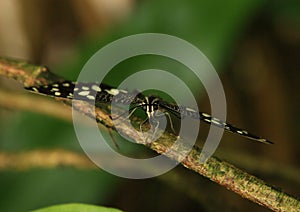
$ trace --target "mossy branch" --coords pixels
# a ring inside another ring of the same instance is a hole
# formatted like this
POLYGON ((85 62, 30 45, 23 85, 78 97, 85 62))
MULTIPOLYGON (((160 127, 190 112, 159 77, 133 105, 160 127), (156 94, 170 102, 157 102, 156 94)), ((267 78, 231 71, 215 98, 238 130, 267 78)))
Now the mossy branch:
MULTIPOLYGON (((219 184, 229 190, 233 191, 241 196, 275 211, 300 211, 300 201, 288 194, 274 187, 267 184, 262 180, 241 170, 226 162, 213 157, 209 158, 206 163, 200 165, 200 155, 201 149, 197 147, 193 148, 186 157, 184 153, 187 151, 188 147, 184 145, 184 140, 178 145, 174 147, 173 142, 178 138, 174 135, 169 133, 165 133, 156 141, 149 144, 144 141, 136 132, 132 130, 124 123, 120 123, 119 130, 129 138, 137 143, 145 145, 160 154, 168 152, 167 156, 173 160, 180 161, 182 165, 219 184), (172 151, 169 150, 172 145, 172 151)), ((53 74, 45 66, 38 66, 22 61, 0 58, 0 76, 11 78, 16 80, 25 86, 37 86, 43 84, 48 84, 57 81, 65 80, 53 74)), ((114 126, 109 114, 104 110, 97 107, 95 113, 88 108, 85 102, 77 101, 73 105, 77 111, 90 117, 95 117, 100 124, 114 130, 114 126)), ((72 107, 72 101, 58 98, 57 101, 62 101, 69 106, 72 107)), ((78 161, 78 166, 84 165, 85 163, 78 161)), ((0 159, 3 164, 3 156, 0 159)), ((49 166, 45 163, 45 167, 49 166)))

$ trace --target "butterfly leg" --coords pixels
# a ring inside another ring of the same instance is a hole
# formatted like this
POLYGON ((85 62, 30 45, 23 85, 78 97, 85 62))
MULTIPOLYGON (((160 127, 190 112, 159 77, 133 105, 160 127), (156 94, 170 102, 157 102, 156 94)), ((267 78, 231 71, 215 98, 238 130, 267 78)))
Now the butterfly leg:
MULTIPOLYGON (((124 118, 119 121, 121 122, 117 124, 119 124, 124 122, 130 118, 137 109, 137 107, 133 107, 135 108, 131 108, 129 111, 129 114, 124 118)), ((116 117, 112 117, 111 116, 112 120, 116 120, 123 116, 127 113, 127 111, 121 114, 116 117)))
POLYGON ((176 134, 176 132, 174 128, 172 119, 171 118, 170 113, 166 112, 158 114, 157 114, 154 116, 159 117, 160 117, 165 115, 168 119, 170 124, 170 127, 173 133, 176 134))
POLYGON ((110 128, 108 128, 109 135, 111 138, 117 150, 118 149, 119 150, 120 149, 118 144, 114 138, 114 137, 110 128))
POLYGON ((152 117, 151 119, 150 117, 150 124, 153 125, 151 124, 155 125, 153 134, 152 135, 152 141, 156 140, 158 138, 155 137, 157 133, 158 127, 159 129, 159 124, 160 124, 158 120, 152 117))

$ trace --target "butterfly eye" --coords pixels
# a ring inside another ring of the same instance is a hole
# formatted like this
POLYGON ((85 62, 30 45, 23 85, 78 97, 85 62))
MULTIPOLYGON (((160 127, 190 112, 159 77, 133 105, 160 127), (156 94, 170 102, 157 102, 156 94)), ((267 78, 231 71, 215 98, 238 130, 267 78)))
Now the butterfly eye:
POLYGON ((147 108, 147 106, 145 105, 143 105, 142 108, 145 112, 147 108))
POLYGON ((153 107, 154 110, 158 110, 158 105, 156 104, 154 104, 153 107))

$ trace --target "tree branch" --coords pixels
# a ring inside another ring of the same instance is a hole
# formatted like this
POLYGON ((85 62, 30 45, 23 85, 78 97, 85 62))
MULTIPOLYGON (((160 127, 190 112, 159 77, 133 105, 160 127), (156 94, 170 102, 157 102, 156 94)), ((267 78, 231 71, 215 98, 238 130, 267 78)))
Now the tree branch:
POLYGON ((18 170, 23 171, 28 170, 34 168, 53 168, 61 166, 75 167, 81 169, 95 169, 96 167, 88 158, 81 154, 64 150, 59 149, 55 150, 36 150, 24 152, 14 153, 10 153, 0 152, 0 171, 9 170, 18 170))
POLYGON ((0 107, 17 110, 25 110, 37 113, 45 114, 49 116, 56 117, 60 119, 62 119, 66 121, 72 121, 72 117, 71 108, 69 107, 62 107, 61 103, 49 100, 46 99, 39 96, 26 95, 22 94, 18 94, 14 92, 10 92, 0 89, 0 107))
MULTIPOLYGON (((190 169, 236 193, 241 196, 275 211, 295 211, 300 210, 300 201, 293 197, 267 184, 262 180, 243 171, 226 162, 220 160, 214 157, 209 158, 206 163, 200 165, 200 155, 201 149, 197 147, 193 148, 186 157, 184 153, 188 151, 188 147, 184 145, 184 140, 180 141, 180 145, 176 146, 172 143, 178 138, 174 135, 169 133, 165 133, 156 141, 149 144, 145 143, 144 139, 140 138, 136 132, 132 130, 125 123, 119 122, 119 129, 124 135, 140 144, 145 145, 160 154, 162 154, 168 151, 167 157, 177 161, 182 161, 181 164, 187 168, 190 169)), ((16 79, 19 82, 26 86, 35 86, 43 84, 48 84, 55 81, 63 81, 63 79, 51 73, 46 67, 33 65, 22 61, 0 58, 0 76, 16 79)), ((109 113, 107 113, 105 109, 96 108, 96 118, 99 123, 109 128, 114 129, 114 126, 109 113)), ((85 102, 78 101, 74 101, 73 105, 79 112, 93 118, 94 111, 91 111, 85 102)), ((56 98, 58 101, 62 101, 71 107, 73 101, 56 98)), ((138 122, 138 117, 133 120, 138 122)))

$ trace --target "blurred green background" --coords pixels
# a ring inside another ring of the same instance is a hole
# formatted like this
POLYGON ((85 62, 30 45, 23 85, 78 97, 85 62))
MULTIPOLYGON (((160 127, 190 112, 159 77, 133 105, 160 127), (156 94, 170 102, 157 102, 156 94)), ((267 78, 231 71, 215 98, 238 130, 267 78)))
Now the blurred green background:
MULTIPOLYGON (((300 191, 299 146, 300 91, 299 87, 300 25, 300 2, 291 0, 283 1, 249 0, 212 1, 146 0, 137 1, 129 0, 67 0, 63 1, 53 0, 1 0, 0 5, 0 55, 29 60, 38 64, 45 64, 55 73, 69 79, 75 80, 86 61, 99 49, 110 42, 131 34, 151 32, 164 33, 180 37, 198 47, 210 60, 218 72, 223 83, 227 99, 228 121, 270 139, 276 143, 272 146, 259 144, 231 134, 225 133, 221 143, 215 155, 255 175, 293 195, 298 196, 300 191)), ((62 167, 51 169, 35 169, 28 171, 0 171, 0 211, 26 211, 56 204, 73 202, 88 203, 119 208, 128 211, 214 211, 218 210, 227 211, 268 211, 211 182, 179 166, 164 176, 152 179, 138 180, 123 179, 109 174, 101 170, 78 170, 74 168, 62 167), (203 194, 197 196, 189 187, 203 194)), ((82 153, 71 123, 31 111, 4 107, 0 103, 0 152, 16 152, 40 149, 65 149, 82 153)), ((154 65, 181 73, 181 67, 176 63, 155 58, 140 57, 132 61, 125 61, 117 67, 118 74, 111 74, 108 80, 110 84, 117 85, 131 73, 154 65)), ((0 90, 31 96, 14 81, 0 78, 0 90)), ((205 94, 195 93, 201 110, 210 111, 209 102, 205 94)), ((199 86, 192 76, 181 76, 195 89, 199 86)), ((200 136, 200 140, 205 138, 208 126, 202 126, 200 136)))

